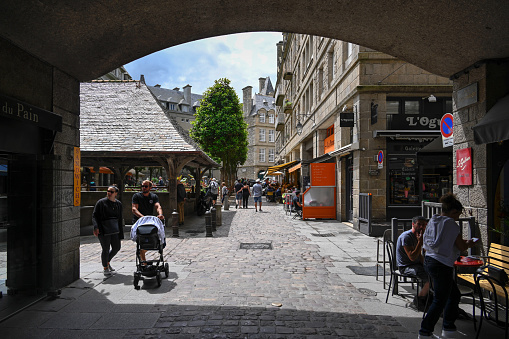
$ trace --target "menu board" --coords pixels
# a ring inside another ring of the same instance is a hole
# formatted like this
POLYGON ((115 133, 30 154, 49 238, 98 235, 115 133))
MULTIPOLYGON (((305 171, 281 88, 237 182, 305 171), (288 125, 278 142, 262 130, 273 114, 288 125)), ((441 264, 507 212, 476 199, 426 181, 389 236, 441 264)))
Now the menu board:
POLYGON ((311 163, 311 186, 336 186, 335 169, 335 163, 311 163))

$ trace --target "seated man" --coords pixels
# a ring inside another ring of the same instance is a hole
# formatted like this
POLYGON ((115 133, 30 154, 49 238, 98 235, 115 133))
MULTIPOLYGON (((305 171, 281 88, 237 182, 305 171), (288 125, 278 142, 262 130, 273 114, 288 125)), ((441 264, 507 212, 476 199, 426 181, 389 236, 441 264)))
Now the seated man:
POLYGON ((295 197, 293 197, 293 206, 297 214, 301 215, 302 208, 302 204, 300 195, 300 191, 298 190, 296 191, 295 192, 295 197))
POLYGON ((412 229, 404 232, 398 237, 396 248, 396 263, 400 272, 406 274, 417 276, 424 284, 423 288, 419 291, 418 300, 414 298, 414 304, 418 305, 420 309, 424 307, 429 289, 429 282, 428 275, 424 269, 422 252, 423 238, 422 236, 425 230, 427 223, 427 219, 421 216, 417 216, 412 219, 412 229))

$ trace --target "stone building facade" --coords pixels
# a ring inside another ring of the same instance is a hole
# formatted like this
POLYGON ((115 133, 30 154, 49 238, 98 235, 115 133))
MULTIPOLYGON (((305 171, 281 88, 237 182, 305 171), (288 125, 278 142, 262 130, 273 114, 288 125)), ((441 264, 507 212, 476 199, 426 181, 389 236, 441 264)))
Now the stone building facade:
POLYGON ((178 123, 184 130, 189 131, 192 127, 191 122, 195 120, 194 115, 196 113, 196 109, 200 106, 200 101, 203 95, 191 93, 192 86, 188 84, 189 85, 184 86, 182 92, 178 87, 171 89, 162 88, 159 84, 153 86, 148 86, 149 89, 157 99, 169 115, 175 118, 178 123))
POLYGON ((305 189, 308 182, 302 179, 310 176, 309 164, 316 162, 335 162, 337 183, 337 219, 358 224, 359 193, 371 193, 373 201, 372 213, 375 220, 388 220, 392 217, 407 218, 420 213, 420 202, 424 200, 437 201, 436 191, 445 192, 436 180, 447 180, 447 189, 452 190, 452 162, 445 171, 425 169, 424 174, 417 165, 416 152, 440 135, 440 118, 447 112, 452 112, 452 80, 435 75, 389 55, 343 41, 301 34, 283 34, 283 41, 278 44, 278 76, 276 88, 276 151, 278 163, 302 162, 298 173, 290 173, 286 180, 292 181, 297 176, 300 184, 305 189), (340 121, 344 113, 350 113, 354 122, 353 127, 342 127, 340 121), (379 168, 376 159, 379 152, 385 154, 384 168, 379 168), (426 185, 433 188, 433 195, 421 188, 426 185), (429 178, 427 172, 433 173, 433 183, 426 183, 429 178), (303 130, 299 136, 298 127, 303 130))
POLYGON ((244 118, 248 126, 248 155, 245 163, 239 167, 238 176, 243 178, 250 179, 263 178, 268 167, 274 163, 275 159, 275 130, 274 126, 275 112, 275 103, 273 86, 269 77, 263 78, 259 78, 259 92, 252 95, 252 86, 248 86, 243 89, 243 110, 244 118))

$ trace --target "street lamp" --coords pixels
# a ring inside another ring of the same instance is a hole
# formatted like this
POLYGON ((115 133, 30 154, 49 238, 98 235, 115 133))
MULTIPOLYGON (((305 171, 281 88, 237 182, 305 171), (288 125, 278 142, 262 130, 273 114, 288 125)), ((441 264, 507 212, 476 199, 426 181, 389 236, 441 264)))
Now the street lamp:
MULTIPOLYGON (((296 114, 298 118, 298 121, 296 127, 296 131, 299 136, 302 134, 303 129, 303 125, 300 120, 301 118, 299 117, 304 116, 308 116, 305 114, 296 114)), ((313 126, 315 126, 315 118, 314 113, 311 117, 313 122, 313 126)))

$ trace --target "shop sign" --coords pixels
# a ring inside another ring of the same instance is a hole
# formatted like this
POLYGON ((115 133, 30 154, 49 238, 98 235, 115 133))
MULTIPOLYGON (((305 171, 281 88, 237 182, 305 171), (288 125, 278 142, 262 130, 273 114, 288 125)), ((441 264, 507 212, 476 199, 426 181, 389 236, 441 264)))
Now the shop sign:
POLYGON ((463 149, 458 149, 456 152, 456 156, 457 162, 456 167, 457 181, 458 185, 473 185, 472 176, 472 148, 465 148, 463 149))
POLYGON ((454 144, 453 137, 453 115, 449 113, 447 113, 443 115, 443 116, 440 123, 440 129, 442 137, 443 145, 444 149, 446 147, 452 146, 454 144))
POLYGON ((459 90, 458 89, 456 102, 457 110, 475 103, 478 101, 478 83, 476 82, 474 83, 469 85, 459 90))
POLYGON ((354 127, 354 113, 340 113, 340 127, 354 127))
POLYGON ((335 167, 335 163, 311 163, 311 182, 312 186, 336 186, 335 167))
POLYGON ((0 95, 0 116, 2 116, 14 119, 38 126, 43 128, 59 132, 62 132, 62 117, 53 113, 10 97, 0 95))
POLYGON ((74 175, 73 196, 74 206, 80 206, 81 204, 81 159, 80 148, 78 147, 74 147, 74 159, 73 163, 74 171, 74 175))

